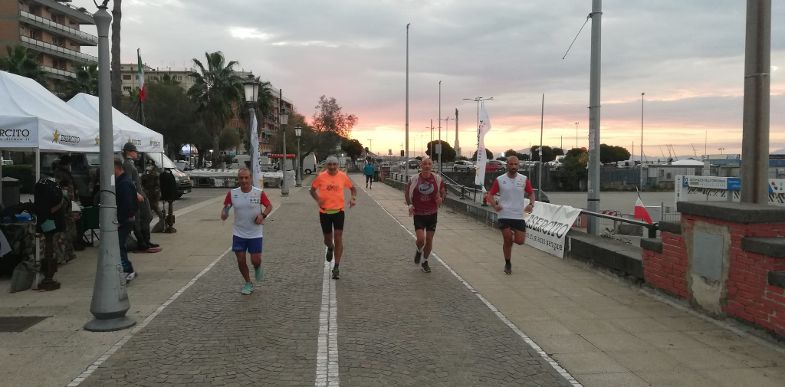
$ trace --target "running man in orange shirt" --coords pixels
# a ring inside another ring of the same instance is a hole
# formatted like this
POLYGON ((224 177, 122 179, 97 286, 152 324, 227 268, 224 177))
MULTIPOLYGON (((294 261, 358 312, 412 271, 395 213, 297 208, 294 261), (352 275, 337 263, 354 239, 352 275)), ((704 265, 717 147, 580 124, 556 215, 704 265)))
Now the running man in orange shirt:
POLYGON ((345 216, 344 209, 344 190, 348 188, 351 192, 350 207, 355 206, 357 192, 348 176, 338 169, 338 158, 331 156, 325 161, 327 170, 319 174, 312 183, 310 193, 319 206, 319 216, 326 248, 325 260, 329 262, 335 258, 332 274, 333 279, 339 279, 339 265, 343 251, 342 237, 345 216))

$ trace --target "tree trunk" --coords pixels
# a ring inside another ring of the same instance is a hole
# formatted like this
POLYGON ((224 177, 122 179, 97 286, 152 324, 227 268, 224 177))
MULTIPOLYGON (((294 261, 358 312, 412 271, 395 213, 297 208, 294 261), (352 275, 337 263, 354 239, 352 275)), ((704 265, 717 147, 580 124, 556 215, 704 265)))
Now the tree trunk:
POLYGON ((111 86, 112 106, 123 112, 122 105, 122 100, 121 65, 120 61, 121 21, 122 14, 121 9, 122 0, 115 0, 114 3, 112 13, 111 56, 111 86))

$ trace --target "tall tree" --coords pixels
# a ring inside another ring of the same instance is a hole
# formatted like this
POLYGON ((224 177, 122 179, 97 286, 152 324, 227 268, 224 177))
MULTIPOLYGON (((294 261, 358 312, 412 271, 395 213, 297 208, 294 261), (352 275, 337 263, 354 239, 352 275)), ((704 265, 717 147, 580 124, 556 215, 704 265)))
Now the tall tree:
POLYGON ((120 43, 121 41, 121 20, 122 16, 121 7, 122 0, 114 0, 112 12, 111 57, 111 92, 112 106, 121 111, 122 98, 121 63, 120 43))
MULTIPOLYGON (((493 152, 486 148, 485 151, 487 160, 493 160, 493 152)), ((477 151, 475 150, 472 155, 471 160, 476 162, 477 160, 477 151)))
POLYGON ((159 82, 153 82, 147 85, 146 98, 146 125, 164 135, 164 143, 167 147, 167 153, 173 154, 178 152, 183 144, 211 143, 212 139, 208 137, 207 141, 201 140, 197 141, 197 137, 205 131, 196 126, 198 122, 196 114, 197 107, 195 103, 190 100, 183 89, 174 81, 163 80, 159 82))
POLYGON ((97 64, 91 64, 89 65, 81 66, 76 69, 76 78, 69 78, 66 82, 64 88, 64 95, 68 100, 79 93, 83 93, 93 95, 98 95, 98 73, 97 64))
POLYGON ((358 118, 352 114, 344 114, 341 107, 333 96, 328 98, 323 94, 315 107, 315 111, 313 115, 313 128, 316 134, 316 143, 314 147, 319 150, 317 157, 324 157, 332 153, 332 150, 338 148, 342 143, 342 139, 348 138, 352 128, 356 125, 358 118))
POLYGON ((600 144, 600 155, 601 163, 614 163, 620 161, 629 160, 630 156, 630 152, 626 148, 619 146, 613 146, 605 144, 600 144))
POLYGON ((193 62, 197 70, 190 73, 194 80, 194 84, 188 91, 188 95, 198 106, 197 110, 201 115, 213 140, 213 148, 215 152, 220 152, 219 141, 220 134, 232 112, 232 107, 242 99, 242 86, 240 78, 235 72, 236 61, 226 62, 222 52, 205 53, 206 65, 194 57, 193 62))
POLYGON ((46 86, 43 73, 38 62, 34 56, 34 54, 25 47, 20 45, 14 46, 6 46, 7 57, 0 58, 0 69, 8 72, 33 79, 42 85, 46 86))
POLYGON ((354 161, 360 158, 364 151, 363 145, 359 140, 355 139, 347 139, 343 138, 341 149, 346 153, 347 157, 348 156, 354 161))
MULTIPOLYGON (((456 152, 448 142, 441 140, 442 148, 442 162, 451 162, 455 160, 456 152)), ((437 146, 440 142, 439 140, 435 140, 430 142, 426 145, 427 149, 425 153, 436 162, 438 162, 439 154, 437 150, 437 146)))

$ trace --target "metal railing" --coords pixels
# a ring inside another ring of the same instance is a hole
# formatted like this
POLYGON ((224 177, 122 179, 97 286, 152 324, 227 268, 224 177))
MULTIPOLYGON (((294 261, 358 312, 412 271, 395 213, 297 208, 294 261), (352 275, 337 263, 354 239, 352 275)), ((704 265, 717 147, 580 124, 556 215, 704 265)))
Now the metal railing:
POLYGON ((98 40, 97 36, 92 35, 83 31, 69 27, 30 13, 25 11, 20 11, 20 15, 25 18, 60 31, 66 33, 70 34, 93 44, 97 44, 98 40))
POLYGON ((85 61, 91 63, 97 63, 98 59, 97 57, 77 51, 65 48, 41 41, 25 36, 21 36, 20 39, 23 42, 33 46, 54 52, 59 54, 68 56, 72 59, 80 61, 85 61))
POLYGON ((581 209, 581 214, 584 214, 595 217, 613 220, 615 222, 619 222, 632 224, 640 226, 647 228, 649 238, 656 238, 658 227, 658 223, 650 224, 643 221, 635 220, 607 214, 599 213, 583 209, 581 209))

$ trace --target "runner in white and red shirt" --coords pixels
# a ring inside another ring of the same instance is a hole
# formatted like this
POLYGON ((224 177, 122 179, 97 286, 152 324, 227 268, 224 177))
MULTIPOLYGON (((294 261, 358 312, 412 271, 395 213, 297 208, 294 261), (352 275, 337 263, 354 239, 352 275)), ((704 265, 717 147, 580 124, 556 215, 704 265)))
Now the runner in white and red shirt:
POLYGON ((432 242, 436 229, 438 210, 446 195, 446 188, 441 176, 432 173, 433 161, 427 157, 421 160, 421 172, 411 177, 404 190, 406 203, 409 207, 409 216, 413 216, 417 249, 414 259, 414 264, 419 264, 422 257, 422 270, 427 273, 431 272, 428 262, 428 258, 432 249, 432 242))
POLYGON ((520 245, 524 244, 526 228, 524 212, 531 212, 535 201, 535 194, 528 178, 524 175, 518 173, 519 161, 516 156, 509 156, 507 160, 507 173, 497 177, 485 199, 498 213, 498 226, 501 230, 503 237, 503 251, 505 262, 504 272, 511 275, 511 251, 513 243, 520 245), (527 195, 530 203, 524 208, 524 199, 527 195), (498 202, 495 197, 498 193, 498 202))
POLYGON ((230 209, 234 208, 235 216, 233 227, 233 234, 232 249, 235 253, 239 269, 245 281, 241 293, 248 296, 253 290, 254 286, 250 279, 249 270, 246 259, 246 252, 250 253, 257 283, 263 279, 262 257, 263 237, 263 226, 265 219, 272 210, 272 205, 267 196, 261 189, 252 186, 250 170, 242 167, 238 172, 238 179, 240 187, 233 189, 227 193, 221 215, 222 220, 227 220, 230 209))

